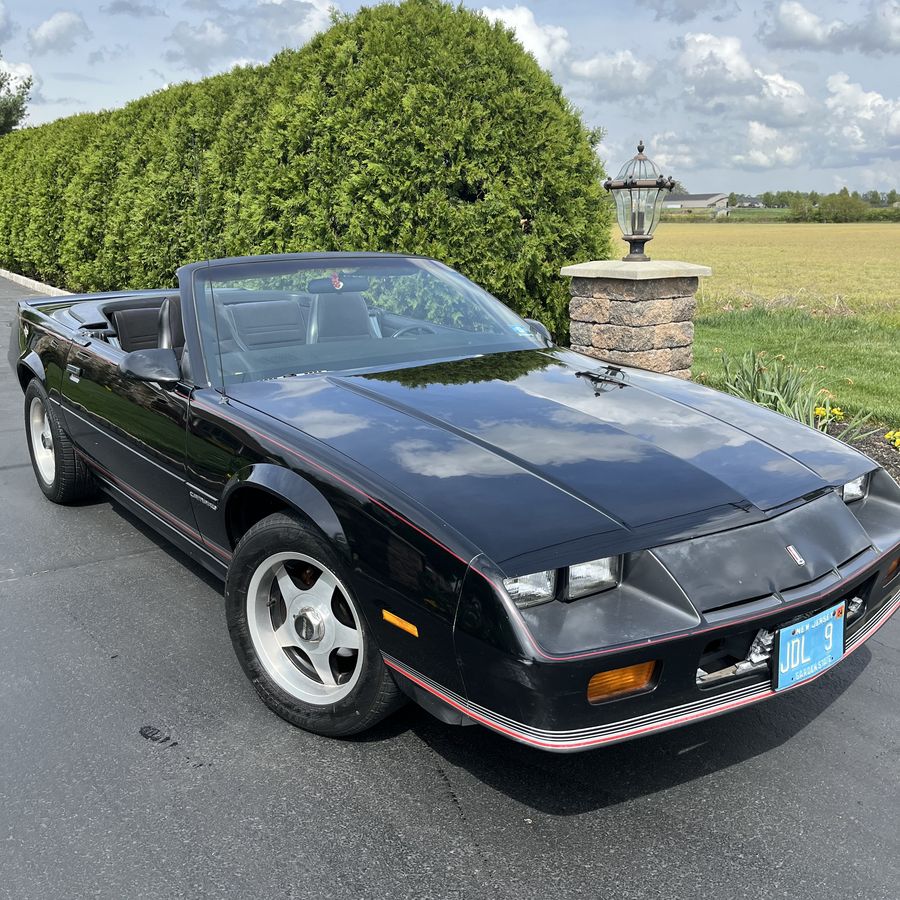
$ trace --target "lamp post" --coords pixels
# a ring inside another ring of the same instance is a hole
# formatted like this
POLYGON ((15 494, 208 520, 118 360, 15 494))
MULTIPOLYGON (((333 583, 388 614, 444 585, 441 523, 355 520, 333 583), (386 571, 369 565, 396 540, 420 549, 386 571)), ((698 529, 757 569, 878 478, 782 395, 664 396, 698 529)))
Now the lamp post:
POLYGON ((660 216, 663 196, 674 189, 675 182, 672 177, 664 177, 652 161, 644 155, 644 145, 642 141, 637 146, 638 153, 621 168, 615 179, 607 178, 602 185, 614 196, 618 224, 630 248, 629 254, 623 257, 624 261, 650 261, 644 250, 646 242, 651 240, 660 216))

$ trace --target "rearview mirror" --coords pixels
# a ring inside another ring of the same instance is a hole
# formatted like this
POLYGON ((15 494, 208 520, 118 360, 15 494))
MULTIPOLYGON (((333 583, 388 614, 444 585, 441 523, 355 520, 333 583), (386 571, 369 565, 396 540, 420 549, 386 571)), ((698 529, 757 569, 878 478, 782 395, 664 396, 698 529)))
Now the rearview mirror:
POLYGON ((180 381, 182 377, 177 357, 175 351, 170 348, 155 348, 134 351, 126 354, 119 364, 119 371, 127 377, 141 381, 156 382, 162 384, 172 384, 180 381))
POLYGON ((545 340, 549 344, 553 343, 552 335, 547 327, 539 321, 534 319, 526 318, 525 321, 530 327, 535 334, 545 340))

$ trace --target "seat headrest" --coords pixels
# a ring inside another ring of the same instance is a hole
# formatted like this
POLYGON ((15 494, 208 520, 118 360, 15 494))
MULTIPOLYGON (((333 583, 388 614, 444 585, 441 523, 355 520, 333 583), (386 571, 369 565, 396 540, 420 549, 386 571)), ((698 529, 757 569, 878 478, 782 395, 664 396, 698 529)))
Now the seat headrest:
POLYGON ((173 296, 165 298, 159 312, 158 328, 159 332, 159 348, 173 348, 179 355, 185 344, 185 336, 181 312, 180 297, 173 296))
POLYGON ((311 307, 307 342, 310 343, 351 338, 372 337, 373 333, 368 307, 361 294, 354 292, 343 292, 315 295, 311 307))

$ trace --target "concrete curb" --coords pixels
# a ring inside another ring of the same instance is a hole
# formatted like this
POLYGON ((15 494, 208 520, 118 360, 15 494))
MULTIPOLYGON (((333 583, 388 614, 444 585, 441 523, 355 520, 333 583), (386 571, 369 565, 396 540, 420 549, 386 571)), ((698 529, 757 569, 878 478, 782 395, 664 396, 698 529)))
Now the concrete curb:
POLYGON ((23 287, 51 296, 66 296, 71 293, 64 290, 21 275, 17 273, 0 268, 0 277, 4 278, 23 287))

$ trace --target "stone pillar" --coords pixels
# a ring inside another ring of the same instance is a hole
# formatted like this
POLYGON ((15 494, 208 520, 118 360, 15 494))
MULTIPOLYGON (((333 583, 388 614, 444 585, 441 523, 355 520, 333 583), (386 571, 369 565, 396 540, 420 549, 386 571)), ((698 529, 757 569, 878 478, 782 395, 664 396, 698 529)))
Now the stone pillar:
POLYGON ((690 379, 693 358, 694 316, 699 278, 713 274, 710 268, 684 262, 651 260, 642 263, 608 260, 569 265, 561 270, 562 275, 571 277, 570 334, 572 349, 612 362, 651 370, 690 379))

